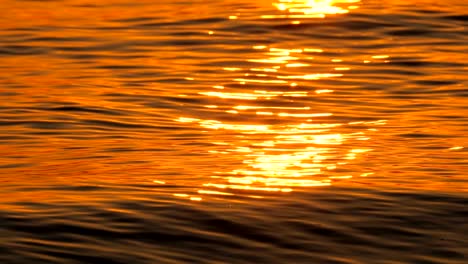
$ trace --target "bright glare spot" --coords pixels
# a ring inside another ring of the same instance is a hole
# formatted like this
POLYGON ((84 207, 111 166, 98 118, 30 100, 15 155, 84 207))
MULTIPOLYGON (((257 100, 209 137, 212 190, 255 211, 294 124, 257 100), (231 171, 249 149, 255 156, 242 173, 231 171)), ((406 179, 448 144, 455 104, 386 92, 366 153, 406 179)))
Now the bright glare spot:
POLYGON ((320 49, 306 48, 305 47, 304 52, 311 52, 318 53, 322 53, 323 51, 324 50, 320 49))
POLYGON ((377 59, 385 59, 390 57, 387 55, 374 55, 376 56, 372 56, 372 58, 377 59))
POLYGON ((464 148, 465 147, 460 146, 456 146, 456 147, 449 148, 449 150, 460 150, 464 148))
POLYGON ((179 118, 174 121, 176 121, 184 123, 197 122, 201 120, 195 118, 191 118, 179 117, 179 118))
POLYGON ((353 177, 349 175, 345 175, 347 176, 331 176, 328 178, 333 179, 349 179, 353 177))
POLYGON ((283 11, 287 9, 286 5, 281 3, 279 4, 277 4, 276 7, 281 11, 283 11))
POLYGON ((273 115, 273 113, 271 112, 265 112, 259 111, 255 113, 258 115, 273 115))
POLYGON ((218 106, 216 105, 206 105, 203 107, 214 109, 214 108, 218 108, 218 106))
POLYGON ((316 90, 315 93, 319 94, 326 93, 330 93, 334 91, 335 90, 323 89, 318 89, 320 90, 316 90))
POLYGON ((350 151, 353 153, 363 153, 368 152, 373 150, 371 149, 354 149, 350 151))
POLYGON ((241 70, 241 68, 227 67, 223 68, 224 70, 229 71, 237 71, 241 70))
POLYGON ((290 63, 285 65, 287 66, 285 67, 303 67, 310 66, 310 64, 304 63, 290 63))

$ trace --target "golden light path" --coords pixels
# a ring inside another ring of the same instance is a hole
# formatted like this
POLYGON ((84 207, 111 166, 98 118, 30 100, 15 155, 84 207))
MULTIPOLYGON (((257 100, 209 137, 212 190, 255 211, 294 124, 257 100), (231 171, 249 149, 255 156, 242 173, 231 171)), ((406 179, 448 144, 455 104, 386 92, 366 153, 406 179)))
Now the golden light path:
MULTIPOLYGON (((301 19, 320 18, 324 18, 328 15, 345 14, 349 12, 349 10, 357 9, 358 7, 356 4, 360 2, 360 0, 280 0, 273 4, 278 10, 283 11, 288 14, 274 15, 263 15, 262 18, 267 19, 287 18, 294 19, 301 19)), ((301 22, 297 21, 298 22, 292 24, 298 24, 301 22)))
MULTIPOLYGON (((312 103, 306 100, 296 101, 296 99, 330 95, 334 90, 302 88, 303 84, 310 86, 311 82, 323 79, 341 77, 348 67, 333 67, 323 72, 310 73, 310 67, 313 63, 315 54, 321 54, 323 50, 315 47, 283 48, 258 45, 251 48, 259 52, 257 57, 246 59, 255 66, 250 68, 234 67, 223 68, 225 71, 238 72, 240 76, 231 80, 243 88, 214 85, 212 91, 199 92, 200 95, 215 98, 209 101, 221 102, 225 105, 208 105, 204 107, 216 109, 230 115, 237 115, 245 118, 238 122, 206 119, 194 117, 180 117, 175 121, 183 123, 195 123, 204 128, 232 135, 230 140, 211 142, 224 149, 209 151, 213 154, 243 156, 243 162, 238 169, 225 172, 217 172, 193 194, 178 193, 173 195, 196 201, 202 200, 202 195, 212 195, 223 196, 242 195, 254 198, 262 198, 261 193, 290 192, 297 188, 331 185, 334 179, 349 179, 354 175, 328 173, 355 159, 361 154, 373 150, 366 148, 357 148, 345 143, 370 140, 369 134, 378 131, 374 126, 385 124, 385 120, 366 122, 336 123, 331 120, 332 112, 314 112, 312 103), (363 126, 361 131, 351 130, 347 126, 363 126), (273 119, 277 122, 267 121, 263 118, 273 119)), ((313 1, 281 0, 273 5, 283 14, 262 16, 263 19, 276 18, 308 19, 322 18, 330 14, 344 14, 357 7, 358 0, 317 0, 313 1)), ((388 59, 387 55, 380 55, 367 59, 388 59)), ((358 175, 365 177, 373 172, 365 172, 358 175)), ((332 63, 340 63, 341 59, 332 59, 332 63)))

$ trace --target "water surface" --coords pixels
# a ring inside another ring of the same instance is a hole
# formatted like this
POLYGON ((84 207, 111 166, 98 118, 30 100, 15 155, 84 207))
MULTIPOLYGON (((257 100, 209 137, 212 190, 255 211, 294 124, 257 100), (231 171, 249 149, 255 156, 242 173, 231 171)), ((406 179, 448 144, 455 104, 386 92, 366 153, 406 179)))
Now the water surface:
POLYGON ((468 256, 467 162, 468 4, 461 0, 438 2, 423 0, 360 1, 356 0, 150 1, 107 0, 99 2, 82 0, 32 1, 4 0, 0 5, 5 12, 0 18, 0 128, 0 223, 0 260, 4 263, 265 263, 466 263, 468 256))

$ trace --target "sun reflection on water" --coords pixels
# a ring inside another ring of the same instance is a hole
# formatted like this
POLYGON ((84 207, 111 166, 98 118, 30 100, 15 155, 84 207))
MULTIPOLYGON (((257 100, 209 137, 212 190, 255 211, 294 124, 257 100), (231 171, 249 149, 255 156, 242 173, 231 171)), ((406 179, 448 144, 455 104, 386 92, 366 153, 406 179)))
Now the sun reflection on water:
MULTIPOLYGON (((262 137, 246 138, 238 142, 218 142, 214 144, 228 147, 221 151, 211 151, 216 154, 241 155, 245 157, 242 168, 237 169, 211 177, 214 181, 203 184, 205 188, 223 189, 223 195, 233 195, 226 190, 262 191, 273 192, 291 192, 296 187, 326 186, 331 184, 333 179, 347 179, 353 177, 349 175, 328 175, 327 172, 334 170, 338 167, 347 164, 343 161, 356 159, 360 154, 373 150, 367 149, 351 148, 347 150, 339 149, 346 141, 357 140, 369 140, 366 132, 346 133, 333 132, 338 128, 350 124, 326 123, 305 123, 278 125, 263 125, 231 124, 219 121, 188 118, 179 118, 179 122, 196 122, 201 126, 209 129, 234 131, 242 135, 258 135, 262 137)), ((384 120, 362 123, 370 126, 384 124, 384 120)), ((203 191, 202 194, 216 194, 217 191, 203 191)), ((366 172, 366 176, 372 174, 366 172)))
MULTIPOLYGON (((287 14, 275 15, 263 15, 262 18, 267 19, 286 18, 293 19, 316 18, 324 18, 328 15, 341 14, 346 14, 350 10, 358 8, 357 4, 361 1, 359 0, 279 0, 273 4, 278 10, 282 11, 287 12, 287 14)), ((300 24, 300 21, 293 21, 293 24, 300 24)))
MULTIPOLYGON (((368 121, 360 121, 345 123, 336 121, 333 117, 332 108, 325 112, 316 110, 310 98, 327 96, 333 93, 333 89, 309 88, 317 81, 342 77, 344 72, 351 68, 335 65, 343 60, 336 58, 331 59, 333 66, 320 72, 311 72, 311 66, 315 64, 313 54, 321 54, 324 50, 314 47, 298 47, 290 48, 256 45, 251 48, 258 53, 245 60, 253 66, 248 68, 242 67, 225 67, 225 71, 234 72, 239 75, 226 84, 213 85, 213 90, 199 92, 199 95, 208 97, 210 102, 216 101, 221 103, 216 105, 205 105, 206 108, 222 111, 228 116, 233 115, 237 117, 234 122, 231 118, 207 119, 196 117, 180 117, 175 121, 183 123, 191 123, 224 136, 211 143, 216 147, 210 150, 210 154, 243 157, 242 163, 235 170, 216 172, 193 195, 183 194, 173 194, 179 197, 184 197, 197 201, 201 200, 201 195, 229 196, 238 195, 254 198, 262 198, 261 193, 288 193, 300 188, 319 186, 329 186, 336 180, 351 179, 354 175, 347 173, 334 172, 373 149, 367 148, 356 148, 357 142, 370 140, 370 134, 379 131, 374 127, 385 124, 386 120, 368 121)), ((355 8, 359 0, 317 0, 313 1, 281 0, 273 5, 287 15, 265 16, 261 18, 321 18, 328 14, 344 14, 355 8)), ((367 177, 373 172, 360 172, 354 176, 367 177)), ((386 55, 378 55, 367 59, 387 59, 386 55)))

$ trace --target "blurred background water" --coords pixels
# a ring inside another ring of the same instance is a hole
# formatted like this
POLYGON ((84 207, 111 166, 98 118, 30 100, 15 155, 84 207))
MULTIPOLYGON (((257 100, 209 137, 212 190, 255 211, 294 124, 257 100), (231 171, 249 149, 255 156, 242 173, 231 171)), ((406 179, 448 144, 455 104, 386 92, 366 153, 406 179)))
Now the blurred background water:
POLYGON ((468 155, 468 98, 468 3, 464 0, 439 1, 419 0, 251 0, 168 0, 150 1, 108 0, 104 1, 74 0, 29 1, 3 0, 0 4, 0 179, 0 263, 397 263, 467 263, 468 253, 468 155))

